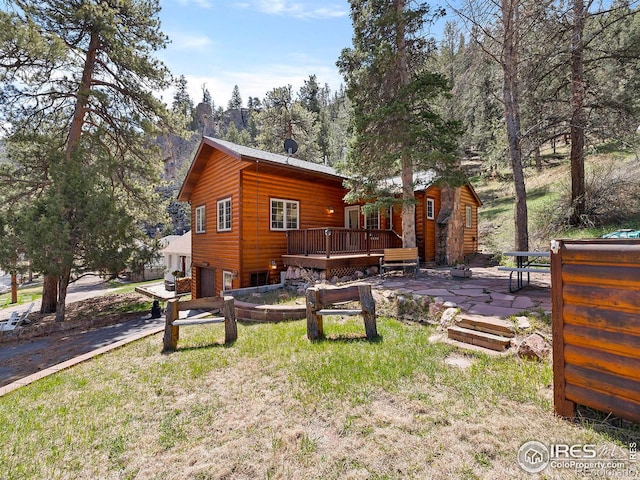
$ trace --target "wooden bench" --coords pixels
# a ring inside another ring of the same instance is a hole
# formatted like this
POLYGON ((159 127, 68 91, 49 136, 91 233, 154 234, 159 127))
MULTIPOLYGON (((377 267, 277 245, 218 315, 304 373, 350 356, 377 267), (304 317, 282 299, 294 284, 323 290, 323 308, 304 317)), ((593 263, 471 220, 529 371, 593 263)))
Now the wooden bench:
POLYGON ((234 299, 231 295, 222 297, 208 297, 186 301, 170 300, 167 305, 165 329, 163 341, 164 345, 164 351, 175 350, 179 339, 179 327, 190 325, 199 325, 217 323, 225 323, 225 344, 234 342, 237 338, 237 325, 235 313, 234 299), (181 319, 179 317, 179 311, 194 310, 222 311, 223 316, 213 317, 208 317, 198 316, 181 319))
POLYGON ((307 289, 306 296, 307 320, 307 335, 309 339, 313 340, 323 337, 323 315, 338 315, 349 316, 362 315, 367 339, 371 340, 377 337, 377 332, 375 308, 375 302, 372 295, 370 284, 335 288, 322 288, 312 287, 307 289), (353 309, 340 308, 340 304, 359 300, 361 308, 353 309))
POLYGON ((384 255, 380 260, 380 272, 384 274, 384 269, 391 268, 402 268, 404 273, 406 267, 413 267, 416 274, 419 272, 419 262, 418 247, 410 247, 408 248, 396 248, 384 249, 384 255))

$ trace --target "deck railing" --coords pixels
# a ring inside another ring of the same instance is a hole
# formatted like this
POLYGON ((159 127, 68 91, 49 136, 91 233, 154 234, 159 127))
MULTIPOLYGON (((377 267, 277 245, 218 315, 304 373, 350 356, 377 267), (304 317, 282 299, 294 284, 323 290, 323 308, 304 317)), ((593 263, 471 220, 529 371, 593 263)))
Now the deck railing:
POLYGON ((326 255, 327 259, 334 255, 382 253, 385 248, 396 248, 402 245, 401 237, 392 230, 354 229, 328 227, 299 230, 287 230, 287 255, 326 255))

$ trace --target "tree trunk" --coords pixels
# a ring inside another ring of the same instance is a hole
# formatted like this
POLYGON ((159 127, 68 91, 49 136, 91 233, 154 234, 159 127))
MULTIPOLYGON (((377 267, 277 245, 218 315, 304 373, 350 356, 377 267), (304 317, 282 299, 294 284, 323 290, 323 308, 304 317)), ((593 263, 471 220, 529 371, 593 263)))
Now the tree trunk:
POLYGON ((64 273, 58 279, 59 283, 58 288, 58 300, 57 304, 55 322, 62 322, 65 320, 66 306, 66 299, 67 291, 70 279, 71 269, 66 267, 65 268, 64 273))
POLYGON ((11 303, 13 304, 17 303, 18 299, 17 286, 17 276, 16 272, 11 272, 11 303))
POLYGON ((43 282, 42 298, 41 303, 40 313, 51 313, 56 312, 57 305, 58 283, 58 277, 53 275, 44 275, 43 282))
POLYGON ((80 139, 85 121, 85 115, 92 84, 93 74, 95 66, 98 47, 99 47, 99 35, 97 31, 92 31, 86 56, 80 85, 78 89, 74 111, 67 140, 66 151, 66 160, 70 161, 74 150, 80 139))
POLYGON ((584 55, 583 34, 585 22, 584 0, 573 0, 573 15, 574 19, 571 54, 571 70, 572 74, 571 91, 571 97, 572 117, 570 126, 571 148, 570 154, 571 174, 571 196, 572 214, 570 218, 571 224, 576 225, 582 224, 582 219, 585 212, 585 193, 584 154, 586 118, 584 108, 585 87, 584 80, 584 55))
POLYGON ((518 2, 511 0, 501 0, 502 17, 504 28, 503 93, 505 113, 505 118, 512 169, 515 193, 514 218, 515 230, 515 249, 521 251, 528 251, 528 214, 526 200, 526 190, 522 163, 520 114, 519 106, 518 50, 519 18, 518 2))
MULTIPOLYGON (((414 247, 417 245, 416 235, 415 214, 415 200, 413 180, 413 159, 403 153, 401 161, 402 197, 403 198, 402 209, 402 234, 403 248, 414 247)), ((406 42, 406 31, 404 18, 405 0, 394 0, 394 8, 397 16, 395 45, 397 52, 398 91, 410 83, 408 64, 406 42)))

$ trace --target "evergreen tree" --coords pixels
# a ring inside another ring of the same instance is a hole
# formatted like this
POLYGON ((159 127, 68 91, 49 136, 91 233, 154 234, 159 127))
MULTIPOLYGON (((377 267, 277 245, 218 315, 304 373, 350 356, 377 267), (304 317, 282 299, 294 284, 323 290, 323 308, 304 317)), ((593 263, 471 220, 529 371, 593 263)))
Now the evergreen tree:
POLYGON ((426 3, 415 4, 404 0, 371 0, 350 0, 351 16, 354 28, 353 48, 343 50, 338 65, 347 82, 347 94, 353 105, 353 136, 344 170, 350 176, 351 199, 376 197, 380 202, 393 202, 392 192, 381 192, 378 188, 382 180, 398 174, 401 178, 403 246, 408 247, 416 246, 414 180, 414 171, 433 170, 442 177, 451 177, 456 170, 456 140, 460 130, 457 124, 445 121, 433 107, 433 101, 448 92, 446 77, 426 70, 426 62, 433 49, 433 43, 424 37, 424 30, 432 19, 442 14, 440 10, 433 12, 426 3))
MULTIPOLYGON (((16 16, 24 24, 33 25, 39 36, 64 47, 64 56, 40 59, 40 64, 22 70, 18 58, 25 53, 20 49, 1 51, 2 63, 9 66, 2 91, 2 113, 11 126, 9 141, 22 146, 29 135, 36 140, 47 132, 47 161, 41 168, 29 171, 34 182, 42 182, 45 186, 34 194, 25 217, 35 222, 31 232, 41 232, 40 242, 28 242, 29 255, 48 278, 46 285, 57 287, 56 321, 64 321, 66 290, 77 264, 114 266, 99 252, 108 252, 114 261, 119 261, 118 249, 125 251, 133 232, 125 235, 121 227, 133 218, 140 220, 154 214, 156 202, 149 197, 148 182, 156 180, 161 160, 149 146, 148 139, 154 125, 167 118, 166 108, 152 93, 168 87, 169 73, 152 54, 166 44, 166 38, 159 29, 159 1, 123 0, 114 5, 99 1, 74 0, 64 3, 54 1, 14 0, 16 16)), ((9 159, 17 172, 23 172, 21 165, 30 162, 16 147, 9 159)), ((51 298, 51 290, 45 287, 42 299, 51 298)))
POLYGON ((193 115, 194 104, 187 91, 187 81, 184 75, 181 75, 176 82, 177 89, 173 98, 172 109, 174 112, 184 116, 190 122, 193 115))
POLYGON ((235 109, 239 109, 241 108, 243 103, 242 99, 238 85, 235 85, 232 92, 232 96, 228 104, 228 109, 231 110, 235 109))
POLYGON ((317 145, 318 126, 316 120, 316 115, 304 108, 299 101, 294 101, 292 94, 292 87, 290 86, 276 88, 266 94, 262 110, 258 113, 256 120, 258 127, 257 143, 259 148, 275 153, 284 153, 284 139, 291 138, 296 140, 299 146, 296 156, 302 159, 314 162, 322 162, 317 145))

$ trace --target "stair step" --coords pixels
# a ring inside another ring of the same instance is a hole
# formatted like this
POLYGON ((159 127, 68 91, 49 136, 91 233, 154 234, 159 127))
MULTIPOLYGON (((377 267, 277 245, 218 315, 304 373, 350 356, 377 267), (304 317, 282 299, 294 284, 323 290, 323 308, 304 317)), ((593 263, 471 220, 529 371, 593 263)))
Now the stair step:
POLYGON ((472 330, 476 330, 504 337, 515 337, 513 322, 495 317, 489 317, 476 315, 464 314, 459 316, 456 326, 472 330))
POLYGON ((509 347, 510 343, 510 338, 494 334, 456 326, 452 326, 447 329, 448 334, 448 338, 473 345, 479 346, 497 351, 502 351, 509 347))

